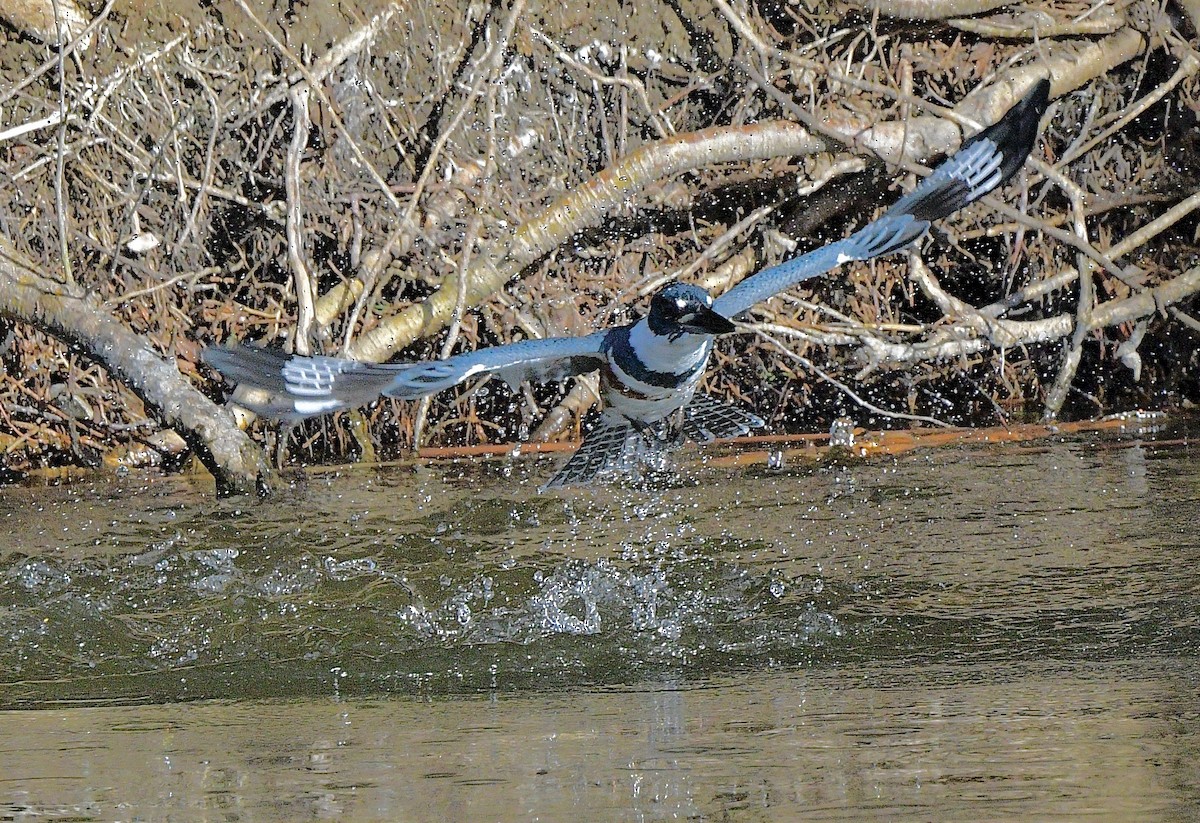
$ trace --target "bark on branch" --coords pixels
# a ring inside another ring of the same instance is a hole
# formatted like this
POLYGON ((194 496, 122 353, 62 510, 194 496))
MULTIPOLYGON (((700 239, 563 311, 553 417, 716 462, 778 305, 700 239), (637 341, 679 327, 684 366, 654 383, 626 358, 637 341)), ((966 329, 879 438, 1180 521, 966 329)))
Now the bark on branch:
MULTIPOLYGON (((1200 292, 1200 267, 1193 268, 1168 281, 1125 298, 1114 299, 1092 308, 1077 325, 1077 319, 1066 313, 1031 321, 1016 321, 998 318, 999 306, 978 309, 945 292, 924 262, 915 254, 910 257, 912 277, 924 293, 938 305, 947 316, 948 324, 940 327, 925 340, 906 343, 893 343, 871 335, 862 335, 860 356, 867 364, 860 376, 879 367, 893 367, 925 361, 936 361, 977 353, 988 349, 1040 344, 1065 339, 1081 328, 1086 333, 1144 319, 1200 292)), ((1073 271, 1051 278, 1055 287, 1064 287, 1077 278, 1073 271)), ((1043 294, 1043 289, 1034 289, 1027 295, 1032 299, 1043 294)))
POLYGON ((219 493, 250 492, 266 488, 272 476, 259 447, 237 428, 231 415, 195 389, 173 364, 149 347, 143 339, 105 311, 97 298, 79 288, 54 281, 40 274, 31 262, 13 248, 6 239, 0 237, 0 315, 30 325, 79 348, 132 389, 156 413, 161 423, 179 432, 216 479, 219 493))
MULTIPOLYGON (((745 126, 708 129, 644 146, 588 181, 518 228, 509 242, 494 244, 476 259, 466 274, 465 307, 476 306, 502 287, 512 277, 583 229, 597 226, 611 210, 655 180, 711 164, 806 154, 822 150, 826 143, 799 125, 785 122, 770 122, 745 126)), ((452 317, 457 300, 456 289, 443 289, 384 321, 356 341, 349 354, 356 359, 380 362, 414 341, 443 329, 452 317)))

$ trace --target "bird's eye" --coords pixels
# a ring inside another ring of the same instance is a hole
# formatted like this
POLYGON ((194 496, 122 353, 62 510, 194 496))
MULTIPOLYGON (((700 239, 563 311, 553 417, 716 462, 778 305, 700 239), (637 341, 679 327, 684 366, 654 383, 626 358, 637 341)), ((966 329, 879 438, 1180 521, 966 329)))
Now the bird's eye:
POLYGON ((676 299, 675 304, 678 309, 682 311, 687 307, 687 302, 682 299, 676 299))

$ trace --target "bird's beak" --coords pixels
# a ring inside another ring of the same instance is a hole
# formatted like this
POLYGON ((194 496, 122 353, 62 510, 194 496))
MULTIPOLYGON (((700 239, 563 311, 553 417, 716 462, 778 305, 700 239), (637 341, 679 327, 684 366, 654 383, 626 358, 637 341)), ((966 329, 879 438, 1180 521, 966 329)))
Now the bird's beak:
POLYGON ((736 330, 735 324, 724 316, 707 307, 702 307, 686 320, 681 320, 680 325, 688 333, 717 335, 731 333, 736 330))

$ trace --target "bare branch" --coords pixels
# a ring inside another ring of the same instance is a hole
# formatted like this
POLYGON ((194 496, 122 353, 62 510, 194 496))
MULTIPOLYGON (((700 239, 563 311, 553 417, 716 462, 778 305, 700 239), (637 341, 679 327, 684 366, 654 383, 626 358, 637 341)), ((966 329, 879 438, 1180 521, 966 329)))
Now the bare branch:
POLYGON ((0 315, 28 323, 80 348, 133 389, 143 401, 156 410, 163 424, 178 430, 215 477, 220 491, 251 492, 272 477, 259 449, 236 426, 228 412, 213 404, 181 375, 175 365, 148 347, 143 339, 104 311, 94 298, 70 284, 55 282, 38 273, 32 263, 12 248, 8 241, 0 238, 0 315))
MULTIPOLYGON (((510 240, 491 244, 476 260, 467 276, 467 306, 473 306, 484 300, 521 270, 580 230, 598 225, 607 213, 653 180, 715 163, 798 155, 820 150, 825 144, 801 127, 790 123, 770 122, 738 127, 708 129, 644 146, 574 190, 518 228, 510 240)), ((350 352, 354 358, 378 362, 417 339, 438 331, 449 322, 457 297, 444 288, 423 301, 384 321, 360 338, 350 352)))

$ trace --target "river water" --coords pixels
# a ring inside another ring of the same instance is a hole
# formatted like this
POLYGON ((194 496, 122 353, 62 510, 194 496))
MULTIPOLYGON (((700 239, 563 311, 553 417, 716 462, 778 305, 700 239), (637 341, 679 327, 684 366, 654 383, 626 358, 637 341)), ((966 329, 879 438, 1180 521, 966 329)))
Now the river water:
POLYGON ((767 468, 690 467, 673 486, 536 494, 556 458, 444 463, 380 470, 311 473, 273 500, 215 500, 210 486, 183 478, 118 478, 84 485, 0 489, 0 819, 439 820, 1179 820, 1200 818, 1200 425, 1176 419, 1158 427, 982 448, 936 449, 889 458, 767 468))

